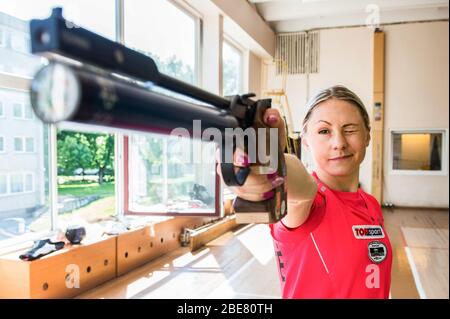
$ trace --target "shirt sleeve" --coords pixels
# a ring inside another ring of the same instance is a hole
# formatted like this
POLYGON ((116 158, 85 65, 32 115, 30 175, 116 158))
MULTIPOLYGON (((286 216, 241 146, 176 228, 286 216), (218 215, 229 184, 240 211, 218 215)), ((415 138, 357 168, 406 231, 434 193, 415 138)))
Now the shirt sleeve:
POLYGON ((282 243, 291 243, 295 242, 297 243, 305 237, 309 233, 311 224, 315 219, 318 213, 318 211, 324 208, 325 200, 324 195, 319 192, 318 191, 311 206, 309 215, 306 221, 301 225, 295 228, 290 228, 285 225, 281 220, 276 223, 269 225, 272 238, 276 241, 282 243))

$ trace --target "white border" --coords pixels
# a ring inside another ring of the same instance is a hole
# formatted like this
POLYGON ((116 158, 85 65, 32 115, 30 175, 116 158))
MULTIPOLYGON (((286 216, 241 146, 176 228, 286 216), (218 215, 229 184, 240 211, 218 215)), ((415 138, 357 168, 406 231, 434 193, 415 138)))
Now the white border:
POLYGON ((393 129, 395 128, 389 130, 389 151, 388 158, 389 171, 388 169, 390 175, 417 176, 448 176, 448 128, 427 128, 405 129, 393 129), (394 155, 393 146, 393 133, 416 133, 420 134, 435 133, 442 133, 443 137, 442 141, 443 145, 441 152, 442 156, 441 161, 442 167, 440 171, 411 170, 403 170, 393 169, 393 153, 394 155))

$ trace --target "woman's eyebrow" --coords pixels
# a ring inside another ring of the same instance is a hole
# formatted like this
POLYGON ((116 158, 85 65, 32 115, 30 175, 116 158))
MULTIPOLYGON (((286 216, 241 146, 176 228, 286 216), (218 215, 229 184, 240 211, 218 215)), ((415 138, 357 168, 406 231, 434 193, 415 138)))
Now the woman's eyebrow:
POLYGON ((316 124, 320 122, 324 122, 329 125, 333 125, 331 123, 324 120, 320 120, 316 122, 316 124))
POLYGON ((349 123, 344 125, 343 126, 343 127, 352 126, 358 126, 358 124, 354 123, 349 123))
MULTIPOLYGON (((348 123, 344 125, 343 126, 343 127, 354 126, 359 126, 359 124, 355 123, 348 123)), ((316 122, 316 124, 320 122, 323 122, 331 126, 332 124, 329 122, 324 120, 320 120, 316 122)))

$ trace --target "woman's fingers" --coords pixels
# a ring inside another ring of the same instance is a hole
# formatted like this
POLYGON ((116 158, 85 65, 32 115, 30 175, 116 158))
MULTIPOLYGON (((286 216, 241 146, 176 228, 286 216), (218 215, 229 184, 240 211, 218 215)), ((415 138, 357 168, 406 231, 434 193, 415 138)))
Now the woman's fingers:
MULTIPOLYGON (((247 154, 242 150, 238 148, 234 151, 233 158, 233 162, 234 166, 241 167, 245 167, 249 166, 250 162, 247 154)), ((215 154, 215 158, 217 163, 221 163, 222 161, 221 157, 220 148, 216 148, 215 154)))
POLYGON ((249 193, 244 191, 239 187, 232 187, 229 189, 239 197, 248 201, 256 201, 254 202, 266 200, 272 198, 274 195, 274 190, 270 190, 266 192, 253 194, 255 193, 249 193))
MULTIPOLYGON (((276 174, 255 174, 252 170, 245 182, 243 186, 239 186, 227 187, 235 194, 239 197, 245 199, 249 201, 261 201, 273 197, 274 189, 284 183, 285 179, 281 177, 276 174)), ((217 174, 222 178, 220 167, 218 164, 217 169, 217 174)), ((250 167, 251 169, 254 167, 250 167)))

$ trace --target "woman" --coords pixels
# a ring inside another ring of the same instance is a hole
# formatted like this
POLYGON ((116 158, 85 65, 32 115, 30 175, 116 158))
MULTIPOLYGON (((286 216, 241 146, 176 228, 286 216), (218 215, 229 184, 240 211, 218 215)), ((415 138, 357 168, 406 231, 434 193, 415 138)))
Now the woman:
MULTIPOLYGON (((273 196, 273 189, 283 183, 287 183, 288 197, 288 213, 280 222, 270 225, 278 264, 283 298, 389 298, 390 276, 392 261, 392 249, 385 229, 381 208, 376 199, 359 188, 359 169, 370 141, 370 128, 369 117, 363 103, 353 92, 342 86, 334 86, 320 92, 309 101, 302 128, 302 144, 311 154, 314 160, 316 169, 312 174, 308 173, 302 163, 293 155, 285 154, 287 174, 284 178, 279 176, 250 174, 244 186, 231 188, 234 193, 240 197, 251 201, 259 201, 273 196)), ((279 128, 280 141, 284 141, 284 123, 275 109, 268 109, 263 117, 267 126, 279 128)), ((236 165, 242 166, 248 165, 245 156, 240 156, 236 161, 236 165)))

